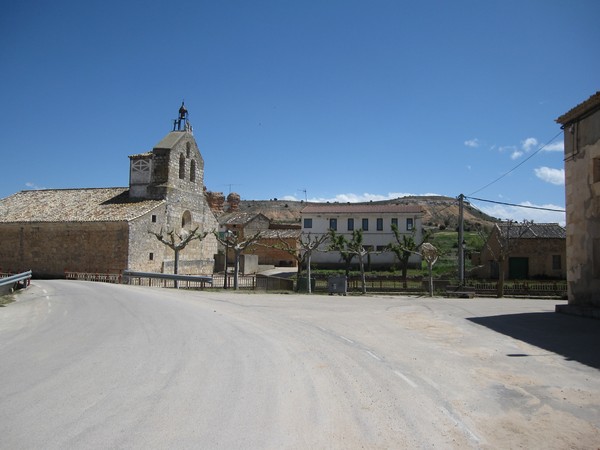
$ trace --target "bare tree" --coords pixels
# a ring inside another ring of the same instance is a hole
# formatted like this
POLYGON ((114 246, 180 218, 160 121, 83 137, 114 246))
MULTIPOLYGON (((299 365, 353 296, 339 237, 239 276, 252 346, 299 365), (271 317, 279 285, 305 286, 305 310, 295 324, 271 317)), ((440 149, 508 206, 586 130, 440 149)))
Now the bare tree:
POLYGON ((433 297, 433 280, 432 267, 437 261, 439 257, 439 250, 435 246, 430 243, 422 243, 420 253, 427 263, 428 268, 429 282, 429 293, 430 297, 433 297))
POLYGON ((505 263, 509 258, 514 246, 514 242, 530 230, 531 222, 525 221, 521 224, 509 220, 500 226, 495 224, 496 233, 491 232, 490 237, 494 236, 496 240, 496 246, 491 245, 489 238, 486 242, 486 246, 494 259, 498 265, 498 269, 497 298, 502 298, 504 294, 505 270, 505 263))
POLYGON ((273 247, 286 252, 296 259, 298 267, 297 274, 297 279, 300 280, 301 273, 303 264, 306 264, 307 270, 307 291, 310 295, 312 291, 311 280, 311 259, 313 251, 318 251, 319 246, 329 240, 330 236, 325 234, 321 235, 311 235, 311 232, 306 234, 302 233, 295 242, 300 245, 291 245, 290 242, 277 235, 279 242, 271 247, 273 247))
MULTIPOLYGON (((234 290, 237 290, 239 286, 238 279, 239 281, 239 262, 240 256, 246 249, 260 240, 262 236, 262 232, 260 231, 246 238, 234 233, 226 233, 224 237, 221 237, 218 232, 213 232, 218 242, 227 248, 231 248, 234 252, 234 290)), ((225 254, 225 258, 227 258, 227 254, 225 254)))
MULTIPOLYGON (((199 226, 189 232, 183 228, 180 233, 177 233, 173 230, 164 232, 162 227, 159 232, 156 232, 149 230, 148 233, 152 234, 161 242, 166 245, 174 251, 174 268, 173 273, 178 275, 179 258, 179 254, 188 244, 194 240, 199 240, 201 241, 207 236, 208 232, 198 232, 199 226)), ((176 289, 178 286, 178 282, 176 279, 174 282, 176 289)))

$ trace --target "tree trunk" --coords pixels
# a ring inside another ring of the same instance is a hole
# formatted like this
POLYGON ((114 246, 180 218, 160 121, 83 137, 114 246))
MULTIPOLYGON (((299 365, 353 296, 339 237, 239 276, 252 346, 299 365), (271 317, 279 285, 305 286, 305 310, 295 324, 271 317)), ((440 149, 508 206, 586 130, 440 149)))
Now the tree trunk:
POLYGON ((239 266, 240 252, 236 251, 235 253, 234 270, 234 290, 238 290, 238 284, 239 270, 239 266))
POLYGON ((403 288, 406 289, 407 289, 407 273, 408 265, 407 260, 402 259, 401 262, 402 266, 401 270, 401 274, 403 283, 403 288))
MULTIPOLYGON (((176 275, 178 274, 179 256, 179 251, 178 249, 174 249, 174 274, 176 275)), ((174 287, 177 289, 179 285, 178 280, 174 280, 174 287)))
POLYGON ((311 294, 312 292, 311 281, 311 255, 309 254, 307 258, 307 290, 308 294, 311 294))
POLYGON ((359 261, 361 276, 361 285, 362 295, 366 294, 366 281, 365 277, 364 262, 363 257, 360 253, 358 256, 359 257, 359 261))
POLYGON ((430 297, 433 297, 434 288, 433 285, 433 281, 432 268, 433 264, 432 263, 428 261, 427 264, 428 264, 429 280, 429 291, 430 297))
POLYGON ((501 298, 503 297, 504 285, 504 260, 502 259, 499 263, 498 272, 499 276, 497 286, 497 298, 501 298))

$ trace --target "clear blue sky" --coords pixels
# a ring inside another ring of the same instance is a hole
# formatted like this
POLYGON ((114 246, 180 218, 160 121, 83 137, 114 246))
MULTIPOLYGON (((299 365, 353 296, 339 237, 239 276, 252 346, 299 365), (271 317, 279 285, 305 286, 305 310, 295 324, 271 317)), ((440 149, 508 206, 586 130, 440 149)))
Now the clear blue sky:
MULTIPOLYGON (((0 198, 25 189, 127 186, 129 155, 150 150, 170 129, 184 98, 196 138, 205 161, 205 183, 210 191, 238 192, 243 199, 297 198, 313 200, 371 200, 411 194, 469 195, 502 202, 564 208, 562 136, 496 183, 479 190, 514 167, 561 131, 554 119, 600 90, 600 2, 594 0, 442 1, 262 0, 184 1, 23 1, 4 3, 0 16, 0 128, 1 170, 0 198)), ((476 205, 500 218, 533 218, 539 221, 564 221, 564 215, 509 208, 474 201, 476 205)))

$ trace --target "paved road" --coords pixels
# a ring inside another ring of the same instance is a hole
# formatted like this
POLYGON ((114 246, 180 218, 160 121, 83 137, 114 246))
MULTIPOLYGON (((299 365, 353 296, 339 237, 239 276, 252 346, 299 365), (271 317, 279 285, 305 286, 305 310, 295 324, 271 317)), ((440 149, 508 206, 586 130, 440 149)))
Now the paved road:
POLYGON ((128 448, 273 448, 597 448, 600 442, 600 386, 598 350, 600 322, 553 314, 555 301, 475 299, 423 299, 400 297, 344 297, 192 292, 68 281, 36 281, 9 306, 0 309, 0 449, 128 448))

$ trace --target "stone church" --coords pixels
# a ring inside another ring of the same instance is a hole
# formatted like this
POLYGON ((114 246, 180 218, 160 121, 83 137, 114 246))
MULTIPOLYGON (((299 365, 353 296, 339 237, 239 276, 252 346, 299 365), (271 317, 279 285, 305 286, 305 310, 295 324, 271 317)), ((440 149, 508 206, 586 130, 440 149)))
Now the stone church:
POLYGON ((172 130, 150 152, 129 156, 130 168, 129 187, 112 188, 59 189, 22 191, 0 200, 0 272, 17 272, 31 269, 35 277, 63 277, 65 272, 118 273, 127 270, 173 273, 174 252, 149 232, 172 231, 182 234, 196 229, 210 233, 202 240, 194 240, 179 254, 179 274, 209 274, 213 271, 217 242, 211 231, 218 230, 218 223, 205 198, 203 181, 204 163, 189 123, 187 111, 183 103, 172 130))

